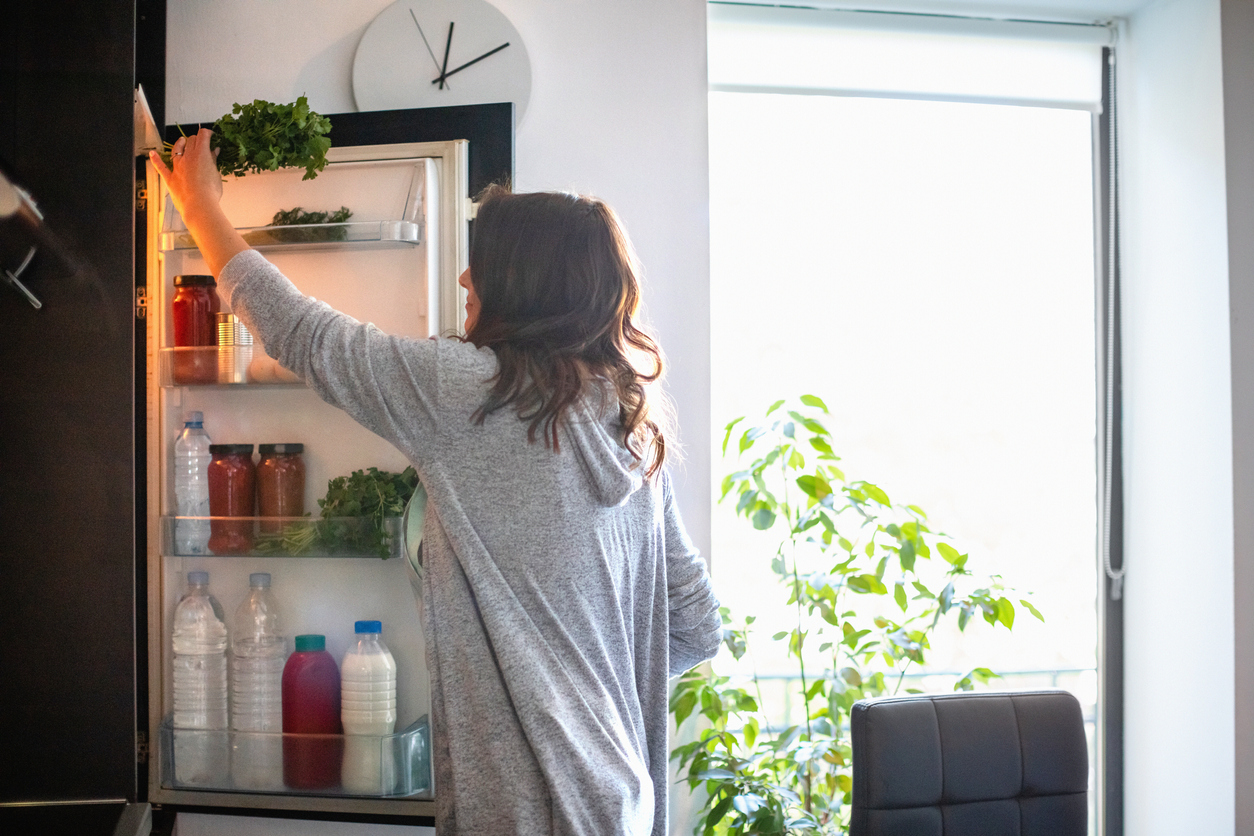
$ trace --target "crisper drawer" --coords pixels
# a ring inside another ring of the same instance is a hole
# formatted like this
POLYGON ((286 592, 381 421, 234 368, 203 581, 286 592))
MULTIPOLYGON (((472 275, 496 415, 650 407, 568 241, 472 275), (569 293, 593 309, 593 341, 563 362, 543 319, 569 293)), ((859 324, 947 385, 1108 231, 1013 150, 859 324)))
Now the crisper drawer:
POLYGON ((430 726, 425 715, 401 732, 389 735, 321 735, 175 729, 168 717, 161 727, 159 744, 160 784, 170 789, 229 791, 272 794, 390 798, 404 797, 431 798, 430 726))

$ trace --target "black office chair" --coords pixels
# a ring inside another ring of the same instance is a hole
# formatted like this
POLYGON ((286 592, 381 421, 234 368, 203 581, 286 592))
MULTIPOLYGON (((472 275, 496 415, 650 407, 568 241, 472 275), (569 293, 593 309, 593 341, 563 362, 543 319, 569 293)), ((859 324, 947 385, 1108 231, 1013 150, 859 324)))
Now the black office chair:
POLYGON ((963 693, 896 697, 857 702, 852 708, 853 792, 850 836, 1085 836, 1087 830, 1088 755, 1082 714, 1077 698, 1063 690, 1014 693, 963 693))

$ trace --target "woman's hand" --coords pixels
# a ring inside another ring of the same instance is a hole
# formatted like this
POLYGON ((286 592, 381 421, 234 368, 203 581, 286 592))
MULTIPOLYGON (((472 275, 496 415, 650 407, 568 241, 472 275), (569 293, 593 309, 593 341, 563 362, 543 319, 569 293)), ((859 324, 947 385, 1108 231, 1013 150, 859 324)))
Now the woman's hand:
POLYGON ((215 276, 235 254, 249 247, 234 229, 220 207, 222 180, 215 163, 217 151, 210 148, 212 132, 202 127, 195 136, 181 137, 174 143, 171 153, 171 166, 167 167, 156 151, 150 153, 150 159, 165 181, 177 209, 195 240, 211 271, 215 276))
POLYGON ((217 149, 211 149, 212 130, 201 128, 195 136, 183 136, 176 140, 171 151, 171 166, 167 167, 157 152, 151 152, 150 156, 154 165, 164 178, 175 204, 185 221, 204 212, 209 212, 218 207, 222 192, 222 179, 216 168, 217 149))

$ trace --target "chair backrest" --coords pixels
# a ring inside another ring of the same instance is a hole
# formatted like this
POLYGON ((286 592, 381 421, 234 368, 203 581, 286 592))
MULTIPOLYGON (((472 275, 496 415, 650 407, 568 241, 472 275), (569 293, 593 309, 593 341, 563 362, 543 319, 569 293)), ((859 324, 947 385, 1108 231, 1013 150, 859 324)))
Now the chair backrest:
POLYGON ((1088 755, 1081 707, 1075 697, 1063 690, 1013 693, 987 692, 905 696, 857 702, 851 712, 853 782, 850 836, 1086 836, 1087 830, 1088 755))

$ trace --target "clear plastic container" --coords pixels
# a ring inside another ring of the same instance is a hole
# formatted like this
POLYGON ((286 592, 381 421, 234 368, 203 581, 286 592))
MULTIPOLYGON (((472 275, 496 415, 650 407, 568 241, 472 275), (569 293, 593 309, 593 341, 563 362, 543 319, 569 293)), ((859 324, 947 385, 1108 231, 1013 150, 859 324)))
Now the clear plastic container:
POLYGON ((371 792, 371 788, 395 783, 395 775, 385 771, 393 765, 390 759, 381 757, 378 739, 394 732, 397 719, 397 667, 393 657, 381 638, 381 622, 376 620, 355 621, 356 643, 347 650, 341 666, 341 715, 345 741, 342 780, 344 788, 351 792, 371 792))
MULTIPOLYGON (((250 593, 237 609, 234 617, 232 639, 230 724, 232 731, 280 733, 282 729, 282 674, 287 655, 287 645, 282 631, 279 610, 271 591, 270 573, 252 573, 250 577, 250 593)), ((281 740, 273 734, 259 735, 238 734, 232 754, 232 773, 235 785, 243 789, 279 789, 283 787, 281 740)))
POLYGON ((207 469, 212 457, 209 450, 211 440, 203 428, 203 412, 190 410, 185 417, 185 423, 174 444, 174 472, 173 477, 177 515, 181 517, 202 519, 179 519, 175 531, 175 553, 185 555, 206 555, 211 526, 207 518, 210 514, 207 469))
POLYGON ((176 606, 172 633, 173 657, 173 718, 176 770, 181 781, 191 784, 218 785, 224 782, 228 764, 226 750, 212 738, 195 731, 225 730, 227 726, 227 630, 221 606, 208 592, 208 572, 194 571, 188 573, 188 590, 176 606), (180 736, 180 730, 186 730, 190 733, 180 736))

